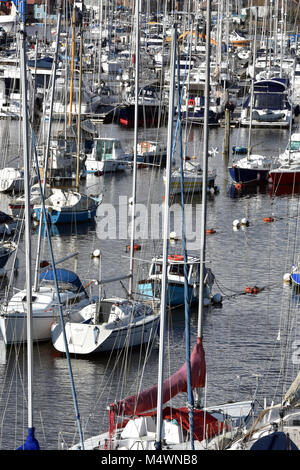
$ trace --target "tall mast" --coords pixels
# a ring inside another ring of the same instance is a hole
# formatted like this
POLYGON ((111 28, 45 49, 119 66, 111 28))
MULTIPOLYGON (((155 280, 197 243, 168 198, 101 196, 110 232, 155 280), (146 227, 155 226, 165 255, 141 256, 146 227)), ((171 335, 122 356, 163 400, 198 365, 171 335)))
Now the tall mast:
POLYGON ((135 215, 136 193, 137 162, 137 150, 138 128, 138 108, 139 86, 139 41, 140 43, 139 34, 139 20, 140 0, 136 0, 135 9, 136 9, 135 14, 135 29, 136 27, 135 36, 135 103, 134 126, 134 151, 133 172, 132 205, 132 213, 131 234, 130 257, 130 270, 129 289, 129 293, 132 297, 133 289, 133 277, 134 255, 134 245, 135 223, 135 215))
POLYGON ((80 59, 79 82, 79 88, 78 111, 78 118, 77 129, 77 149, 76 182, 76 190, 78 193, 79 189, 79 177, 80 157, 81 135, 81 110, 82 88, 82 56, 83 42, 82 21, 82 17, 81 19, 79 28, 80 44, 80 59))
POLYGON ((203 311, 204 289, 205 265, 206 235, 207 189, 207 178, 208 156, 208 127, 209 107, 210 85, 210 34, 211 0, 207 1, 206 18, 206 67, 205 90, 204 128, 203 157, 203 171, 202 194, 202 206, 201 229, 200 265, 199 292, 198 328, 198 337, 202 339, 203 333, 203 311))
POLYGON ((27 377, 28 389, 27 393, 28 403, 28 436, 26 441, 20 449, 40 450, 38 442, 34 437, 33 414, 33 346, 32 323, 32 293, 31 270, 31 220, 30 197, 30 154, 29 149, 28 126, 27 82, 26 69, 26 37, 25 14, 26 2, 22 0, 20 15, 20 63, 21 84, 22 96, 22 119, 23 141, 24 167, 25 210, 24 212, 25 220, 25 253, 26 275, 26 296, 27 318, 27 377))
MULTIPOLYGON (((44 171, 43 192, 44 196, 46 194, 47 180, 48 166, 49 156, 50 142, 52 126, 52 118, 55 89, 57 62, 60 35, 61 15, 61 7, 58 12, 57 29, 56 41, 55 52, 52 74, 52 83, 50 103, 49 118, 49 122, 47 138, 45 154, 44 163, 44 171)), ((39 270, 40 254, 40 250, 42 234, 42 230, 43 218, 41 212, 40 216, 38 237, 37 252, 35 270, 34 289, 36 292, 39 288, 39 270)))
POLYGON ((165 195, 163 237, 163 258, 162 269, 161 292, 160 319, 160 341, 159 356, 158 379, 157 413, 157 423, 155 449, 159 451, 161 450, 162 440, 162 407, 163 389, 165 342, 166 303, 167 287, 168 248, 169 232, 169 215, 170 193, 171 165, 172 153, 173 131, 174 98, 175 80, 175 63, 177 32, 177 27, 175 24, 172 31, 172 43, 170 67, 171 76, 170 79, 168 121, 167 161, 166 166, 166 180, 165 195))
POLYGON ((72 120, 72 113, 73 93, 73 85, 74 65, 75 45, 75 22, 76 18, 75 1, 74 4, 73 8, 72 25, 72 51, 71 64, 70 85, 70 102, 69 107, 70 105, 69 112, 69 126, 71 126, 72 120))

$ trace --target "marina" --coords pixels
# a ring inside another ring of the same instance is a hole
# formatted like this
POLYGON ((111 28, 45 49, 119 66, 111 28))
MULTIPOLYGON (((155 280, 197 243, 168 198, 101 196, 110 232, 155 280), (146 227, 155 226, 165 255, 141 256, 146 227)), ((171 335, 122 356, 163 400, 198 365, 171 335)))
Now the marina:
MULTIPOLYGON (((48 43, 43 41, 44 25, 24 24, 20 15, 15 35, 19 54, 11 53, 18 82, 17 94, 6 94, 6 115, 0 121, 1 162, 0 167, 0 223, 1 233, 0 304, 0 450, 35 448, 59 451, 86 450, 153 451, 220 450, 293 449, 300 449, 299 392, 300 337, 299 322, 299 107, 297 101, 298 34, 290 28, 298 21, 298 10, 281 31, 287 2, 274 2, 264 13, 258 5, 249 10, 247 2, 200 2, 201 7, 172 13, 168 1, 145 9, 138 0, 129 8, 101 0, 96 6, 80 4, 78 11, 69 4, 53 9, 53 18, 46 28, 48 43), (26 66, 33 70, 35 61, 48 57, 37 93, 34 72, 27 84, 26 66), (25 27, 29 38, 21 35, 25 27)), ((0 52, 0 70, 6 66, 0 52)))

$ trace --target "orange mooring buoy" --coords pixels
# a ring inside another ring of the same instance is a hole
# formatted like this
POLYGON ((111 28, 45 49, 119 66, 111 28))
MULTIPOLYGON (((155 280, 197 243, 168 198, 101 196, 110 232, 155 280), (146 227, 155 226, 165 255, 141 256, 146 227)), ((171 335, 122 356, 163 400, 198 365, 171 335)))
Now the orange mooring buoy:
POLYGON ((238 183, 236 184, 235 185, 235 189, 240 190, 242 189, 242 184, 238 183))
POLYGON ((263 217, 263 222, 269 223, 274 221, 274 218, 272 217, 265 217, 264 219, 263 217))
MULTIPOLYGON (((137 244, 134 244, 133 247, 133 251, 140 251, 141 249, 141 245, 137 244)), ((126 252, 129 252, 131 248, 131 247, 129 244, 126 248, 126 252)))
POLYGON ((213 234, 217 232, 213 229, 207 229, 206 232, 206 234, 213 234))
POLYGON ((258 294, 260 290, 257 286, 253 286, 255 287, 246 287, 245 289, 245 293, 256 294, 258 294))

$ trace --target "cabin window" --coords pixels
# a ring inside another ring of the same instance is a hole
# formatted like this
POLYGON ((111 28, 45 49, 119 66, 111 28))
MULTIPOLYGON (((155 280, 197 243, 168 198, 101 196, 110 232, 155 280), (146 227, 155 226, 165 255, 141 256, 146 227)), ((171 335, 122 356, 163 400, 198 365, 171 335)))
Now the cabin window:
POLYGON ((184 275, 184 264, 171 264, 170 267, 169 274, 173 275, 182 276, 184 275))
POLYGON ((112 159, 113 150, 114 142, 110 141, 99 141, 97 142, 97 146, 96 157, 97 161, 112 159))
POLYGON ((268 93, 264 94, 264 93, 260 94, 255 94, 254 99, 254 108, 262 109, 279 110, 284 109, 285 107, 285 101, 282 94, 268 93))
POLYGON ((295 151, 299 151, 300 149, 300 142, 298 141, 292 141, 290 145, 290 149, 295 151))
MULTIPOLYGON (((36 296, 32 296, 31 299, 32 303, 33 302, 37 300, 37 297, 36 296)), ((27 300, 27 296, 25 295, 22 299, 21 301, 24 302, 28 301, 27 300)))
POLYGON ((162 272, 162 265, 160 264, 154 264, 152 267, 152 273, 150 274, 154 275, 161 274, 162 272))

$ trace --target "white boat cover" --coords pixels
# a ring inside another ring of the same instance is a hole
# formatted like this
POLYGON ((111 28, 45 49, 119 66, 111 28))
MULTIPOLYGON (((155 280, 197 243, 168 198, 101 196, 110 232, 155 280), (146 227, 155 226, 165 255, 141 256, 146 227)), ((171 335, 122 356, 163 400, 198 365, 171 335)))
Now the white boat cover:
POLYGON ((297 376, 286 393, 283 402, 288 404, 293 407, 300 407, 300 370, 297 376))

